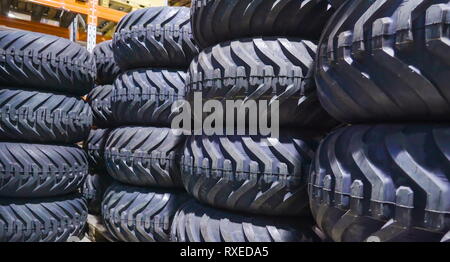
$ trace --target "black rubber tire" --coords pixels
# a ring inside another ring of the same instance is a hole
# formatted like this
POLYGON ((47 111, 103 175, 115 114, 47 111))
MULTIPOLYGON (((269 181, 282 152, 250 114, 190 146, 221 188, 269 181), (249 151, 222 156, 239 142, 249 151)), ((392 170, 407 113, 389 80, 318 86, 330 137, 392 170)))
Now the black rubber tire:
POLYGON ((67 96, 54 93, 47 93, 15 88, 2 87, 0 90, 0 139, 5 140, 28 142, 51 143, 75 143, 84 140, 87 136, 92 123, 92 112, 88 104, 78 97, 67 96))
POLYGON ((113 130, 110 134, 105 147, 105 160, 108 173, 115 179, 123 183, 138 186, 177 187, 182 187, 181 177, 179 165, 182 151, 183 144, 185 140, 185 136, 176 134, 169 128, 143 127, 124 127, 113 130))
POLYGON ((84 180, 88 173, 88 164, 86 155, 81 148, 73 146, 48 145, 0 142, 0 197, 22 198, 49 197, 68 194, 74 192, 83 184, 84 180))
POLYGON ((89 92, 93 85, 95 74, 95 65, 93 58, 85 48, 67 39, 44 34, 19 30, 4 30, 0 32, 0 84, 8 86, 13 85, 26 88, 32 88, 38 90, 61 92, 66 92, 75 95, 83 95, 89 92))
MULTIPOLYGON (((250 100, 269 100, 273 99, 279 101, 279 122, 281 126, 298 126, 319 129, 327 129, 336 125, 336 121, 330 117, 320 105, 315 92, 315 86, 312 76, 312 71, 316 47, 312 42, 291 38, 252 38, 228 42, 203 50, 192 62, 189 71, 187 82, 187 97, 193 109, 193 96, 195 92, 202 92, 203 102, 212 99, 221 100, 225 109, 225 100, 235 99, 250 100)), ((202 119, 206 119, 209 114, 204 114, 202 119)), ((233 118, 237 120, 237 112, 233 118)), ((247 123, 249 118, 247 113, 247 123)))
POLYGON ((450 231, 448 232, 447 232, 441 240, 441 242, 450 242, 450 231))
POLYGON ((128 71, 122 74, 116 79, 113 92, 111 99, 111 103, 114 120, 117 124, 124 125, 163 126, 170 127, 172 119, 175 115, 172 109, 172 104, 178 100, 185 99, 185 88, 186 72, 182 71, 158 69, 138 69, 128 71))
POLYGON ((105 191, 113 183, 113 179, 107 174, 100 174, 96 173, 92 174, 92 173, 88 175, 82 188, 82 194, 87 203, 89 213, 96 215, 101 214, 101 205, 105 191))
POLYGON ((101 128, 114 127, 115 125, 113 118, 111 106, 111 98, 114 87, 113 85, 106 85, 102 86, 96 86, 87 96, 87 101, 92 109, 93 115, 93 122, 94 126, 101 128))
POLYGON ((89 162, 89 166, 92 171, 97 172, 105 172, 106 167, 104 157, 104 149, 109 135, 112 129, 92 129, 89 134, 88 138, 84 142, 83 146, 87 154, 89 162))
POLYGON ((320 101, 330 114, 341 121, 350 123, 424 121, 450 121, 450 90, 448 86, 450 79, 450 46, 448 42, 450 31, 446 29, 450 20, 446 14, 450 4, 450 0, 416 1, 346 1, 330 21, 320 42, 316 70, 316 79, 320 101))
POLYGON ((232 213, 212 208, 202 205, 195 200, 191 200, 183 205, 177 212, 173 220, 171 232, 171 241, 174 242, 317 242, 320 240, 313 230, 313 222, 309 219, 299 219, 259 216, 248 216, 237 213, 232 213))
POLYGON ((70 241, 72 237, 80 238, 87 220, 87 207, 85 202, 79 194, 55 198, 23 199, 18 199, 0 198, 0 242, 61 242, 70 241))
POLYGON ((320 34, 324 28, 327 21, 333 13, 329 8, 326 0, 285 0, 281 1, 273 0, 267 0, 263 1, 257 0, 193 0, 191 7, 191 21, 194 38, 200 47, 205 48, 227 41, 248 37, 261 36, 283 36, 300 37, 304 39, 319 40, 320 34))
POLYGON ((152 7, 135 11, 128 14, 119 22, 113 40, 113 49, 115 61, 124 72, 129 69, 155 67, 174 68, 184 69, 188 67, 191 60, 198 53, 198 49, 193 39, 190 22, 190 12, 189 8, 183 7, 152 7))
POLYGON ((93 50, 93 55, 95 60, 97 72, 96 75, 96 83, 100 85, 105 85, 112 84, 117 76, 118 76, 120 72, 120 68, 116 64, 114 60, 114 55, 112 49, 112 42, 113 41, 109 40, 96 45, 93 50))
POLYGON ((357 125, 337 130, 328 136, 320 145, 309 178, 309 193, 312 212, 320 228, 335 241, 433 241, 439 241, 450 228, 450 174, 450 161, 448 153, 450 149, 450 127, 443 125, 357 125))
POLYGON ((166 242, 170 240, 170 230, 173 218, 176 212, 181 205, 190 198, 185 192, 174 190, 134 187, 115 183, 107 189, 102 204, 102 215, 105 225, 108 230, 117 240, 127 242, 166 242))
POLYGON ((345 1, 348 1, 346 0, 328 0, 329 4, 334 8, 337 9, 345 3, 345 1))
POLYGON ((294 134, 285 132, 281 134, 279 139, 256 136, 192 136, 187 139, 181 162, 183 184, 186 190, 198 200, 215 207, 257 214, 276 215, 309 215, 307 192, 307 178, 310 166, 318 140, 300 132, 294 134))

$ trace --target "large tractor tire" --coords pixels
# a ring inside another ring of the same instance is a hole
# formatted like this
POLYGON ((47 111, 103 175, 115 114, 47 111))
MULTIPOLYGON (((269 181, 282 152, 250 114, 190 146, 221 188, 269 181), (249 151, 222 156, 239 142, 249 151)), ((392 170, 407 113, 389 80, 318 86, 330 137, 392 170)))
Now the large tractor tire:
POLYGON ((204 206, 193 200, 191 200, 183 205, 177 212, 172 224, 171 237, 171 242, 318 242, 320 239, 313 230, 313 222, 308 219, 299 219, 258 216, 253 215, 249 216, 236 213, 228 212, 204 206))
POLYGON ((112 47, 112 42, 113 41, 109 40, 96 45, 93 51, 93 55, 95 60, 97 73, 96 76, 96 80, 97 84, 102 85, 107 85, 112 84, 120 72, 120 69, 115 62, 112 47))
POLYGON ((88 94, 86 99, 90 106, 92 110, 93 114, 93 125, 99 128, 103 128, 112 127, 116 126, 112 115, 111 102, 111 98, 113 90, 114 89, 112 85, 106 85, 102 86, 97 86, 88 94))
POLYGON ((88 155, 89 165, 90 169, 95 172, 105 172, 106 167, 104 157, 104 149, 109 135, 112 129, 92 129, 88 137, 84 142, 83 146, 88 155))
POLYGON ((337 119, 349 123, 424 121, 450 121, 450 91, 449 87, 450 77, 450 29, 448 31, 450 0, 432 0, 428 1, 416 0, 394 0, 390 1, 378 0, 376 1, 346 1, 331 20, 324 32, 318 48, 316 75, 319 99, 326 110, 337 119))
POLYGON ((318 226, 336 242, 356 241, 440 241, 450 228, 450 153, 450 127, 446 125, 398 125, 357 125, 340 129, 332 133, 322 142, 317 151, 315 161, 310 173, 309 186, 310 205, 318 226))
POLYGON ((96 215, 101 214, 101 206, 104 194, 109 186, 113 183, 113 179, 109 175, 105 173, 99 174, 101 173, 92 173, 88 175, 82 188, 82 194, 87 203, 89 213, 96 215))
POLYGON ((326 0, 285 0, 281 1, 273 0, 267 0, 263 1, 257 0, 193 0, 191 6, 193 34, 196 41, 200 47, 205 48, 227 41, 246 37, 265 36, 285 36, 298 37, 311 40, 318 40, 322 31, 333 12, 329 8, 326 0))
POLYGON ((183 69, 187 67, 192 59, 198 52, 198 50, 192 36, 190 21, 190 12, 189 8, 183 7, 153 7, 138 10, 128 14, 118 23, 116 31, 113 41, 113 50, 116 63, 118 64, 122 71, 138 68, 146 68, 150 67, 175 68, 183 69))
MULTIPOLYGON (((201 92, 202 97, 205 102, 213 99, 222 102, 224 109, 227 100, 256 102, 257 118, 260 124, 266 117, 268 121, 276 119, 271 118, 272 106, 275 101, 279 102, 279 114, 272 117, 278 117, 280 126, 298 126, 316 129, 327 129, 336 125, 336 121, 329 116, 321 106, 316 95, 315 86, 312 74, 316 49, 316 45, 309 41, 293 38, 282 38, 268 37, 266 38, 250 38, 226 42, 204 50, 194 59, 190 66, 187 83, 187 98, 190 102, 192 109, 196 92, 201 92), (267 117, 259 103, 267 101, 267 117)), ((246 126, 251 118, 251 110, 247 110, 246 113, 239 114, 236 110, 227 110, 227 114, 234 114, 233 119, 237 120, 239 116, 245 116, 246 126)), ((204 120, 211 115, 206 113, 201 116, 204 120)), ((229 116, 223 116, 224 122, 229 116)), ((235 123, 223 123, 224 126, 235 123)), ((199 116, 193 116, 197 121, 199 116)))
POLYGON ((127 242, 166 242, 170 240, 170 231, 173 218, 180 205, 181 205, 189 199, 186 193, 181 191, 154 189, 128 186, 116 183, 107 189, 102 204, 102 216, 107 229, 117 240, 127 242))
POLYGON ((115 179, 123 183, 138 186, 173 187, 182 187, 180 169, 179 165, 182 151, 182 147, 185 140, 184 136, 176 133, 171 128, 143 127, 124 127, 113 130, 110 134, 105 147, 105 160, 108 173, 115 179))
POLYGON ((95 76, 95 63, 93 58, 85 48, 67 39, 39 33, 19 30, 2 30, 0 33, 0 84, 4 86, 14 86, 42 91, 50 91, 68 93, 75 95, 84 95, 89 92, 93 85, 95 76))
POLYGON ((128 71, 122 74, 116 79, 113 92, 111 99, 111 103, 114 120, 117 124, 124 125, 163 126, 170 127, 172 120, 176 114, 172 107, 174 102, 185 98, 185 83, 186 75, 185 71, 160 69, 140 69, 128 71))
POLYGON ((75 143, 84 140, 88 135, 92 122, 92 111, 88 104, 80 98, 53 93, 47 93, 22 89, 2 87, 0 90, 0 139, 5 140, 26 142, 53 143, 75 143))
POLYGON ((18 199, 0 198, 0 242, 60 242, 80 240, 87 220, 87 207, 85 202, 81 196, 77 194, 56 198, 39 198, 30 200, 24 199, 18 199))
POLYGON ((76 191, 83 183, 88 173, 88 162, 85 152, 80 148, 73 146, 50 145, 0 142, 0 197, 17 198, 49 197, 68 194, 76 191))
POLYGON ((309 214, 307 191, 307 178, 310 166, 318 140, 308 135, 299 132, 295 134, 289 133, 281 134, 279 139, 256 136, 192 136, 187 139, 181 163, 183 183, 187 191, 201 202, 220 208, 257 214, 276 215, 300 215, 309 214))

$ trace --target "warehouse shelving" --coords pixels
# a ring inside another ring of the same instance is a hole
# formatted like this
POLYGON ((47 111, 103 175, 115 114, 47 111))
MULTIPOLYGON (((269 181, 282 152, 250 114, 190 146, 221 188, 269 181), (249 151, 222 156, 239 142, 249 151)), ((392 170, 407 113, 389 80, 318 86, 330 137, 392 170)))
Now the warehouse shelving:
POLYGON ((129 12, 141 8, 153 6, 164 6, 169 4, 168 0, 81 0, 0 0, 0 26, 4 26, 14 28, 50 34, 71 39, 75 41, 86 42, 88 50, 92 50, 96 43, 111 39, 116 25, 119 20, 129 12), (77 22, 81 16, 87 30, 83 31, 78 29, 77 22), (13 12, 23 14, 19 17, 10 14, 13 12))

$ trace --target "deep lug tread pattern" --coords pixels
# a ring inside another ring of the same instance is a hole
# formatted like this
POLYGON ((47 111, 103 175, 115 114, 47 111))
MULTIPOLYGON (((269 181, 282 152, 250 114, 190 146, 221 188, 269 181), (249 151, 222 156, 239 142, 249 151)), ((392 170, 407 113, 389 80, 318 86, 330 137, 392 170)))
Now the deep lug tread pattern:
POLYGON ((104 150, 108 137, 112 129, 92 129, 88 137, 84 142, 83 146, 87 154, 89 162, 90 169, 94 171, 104 172, 105 169, 104 150))
POLYGON ((178 187, 182 187, 181 177, 179 164, 185 139, 183 135, 178 134, 173 130, 169 128, 143 127, 124 127, 113 130, 110 134, 105 147, 105 160, 108 173, 115 179, 123 183, 138 186, 178 187))
POLYGON ((92 57, 84 47, 66 39, 44 34, 18 30, 4 30, 0 32, 0 83, 7 86, 16 85, 22 87, 46 91, 65 92, 77 95, 83 95, 89 92, 93 85, 95 74, 95 64, 92 57))
POLYGON ((419 0, 409 1, 403 0, 379 1, 346 1, 330 21, 320 41, 316 68, 316 77, 319 99, 327 111, 336 118, 344 122, 353 123, 409 121, 448 121, 450 117, 450 90, 448 86, 450 79, 450 29, 448 31, 450 0, 437 0, 429 1, 419 0))
POLYGON ((113 51, 116 62, 123 71, 136 68, 160 67, 169 68, 178 68, 183 69, 187 67, 194 56, 198 54, 198 49, 193 39, 190 22, 190 12, 189 8, 183 7, 152 7, 135 11, 125 16, 118 24, 113 40, 113 51))
POLYGON ((282 133, 279 139, 256 136, 192 136, 187 139, 181 163, 183 184, 188 192, 200 201, 219 208, 258 214, 275 215, 308 215, 307 178, 310 166, 318 141, 309 135, 282 133))
POLYGON ((111 106, 111 99, 112 93, 114 88, 113 85, 105 85, 103 86, 98 86, 93 89, 87 96, 87 101, 92 109, 93 115, 93 122, 94 126, 102 128, 110 127, 114 127, 115 123, 113 118, 111 106))
POLYGON ((108 174, 92 173, 88 175, 82 188, 82 194, 87 203, 89 213, 94 214, 101 214, 101 205, 103 198, 103 196, 107 188, 112 184, 113 180, 108 174))
POLYGON ((179 207, 189 199, 188 195, 182 191, 166 190, 127 186, 115 182, 111 187, 108 188, 102 203, 102 214, 105 225, 109 232, 119 241, 132 242, 166 242, 170 240, 170 230, 173 218, 179 207))
POLYGON ((83 184, 84 180, 88 173, 88 163, 86 155, 81 148, 73 146, 48 145, 0 142, 0 197, 20 198, 47 197, 62 195, 74 192, 83 184))
MULTIPOLYGON (((189 71, 187 82, 187 99, 193 104, 193 92, 202 92, 203 101, 214 99, 223 101, 231 99, 256 100, 279 101, 279 122, 281 126, 299 126, 320 129, 327 129, 337 125, 337 121, 331 118, 321 106, 317 97, 312 76, 312 71, 316 47, 312 42, 293 38, 253 38, 237 40, 220 44, 202 51, 192 62, 189 71)), ((206 118, 207 114, 202 117, 206 118)))
POLYGON ((19 199, 0 198, 0 242, 61 242, 70 241, 72 237, 80 238, 87 220, 87 207, 85 202, 81 196, 79 194, 55 198, 19 199))
POLYGON ((237 213, 227 212, 202 205, 195 201, 191 200, 183 205, 177 212, 173 220, 171 232, 171 241, 174 242, 318 242, 319 238, 313 230, 313 222, 308 219, 268 217, 264 216, 248 216, 237 213))
POLYGON ((78 97, 67 96, 54 93, 47 93, 21 89, 9 88, 5 87, 0 90, 0 139, 6 140, 30 142, 71 143, 78 142, 84 140, 87 136, 92 123, 92 112, 88 104, 78 97))
POLYGON ((120 68, 116 64, 114 59, 114 55, 112 49, 112 42, 113 41, 109 40, 96 45, 93 50, 93 54, 96 65, 97 72, 96 77, 96 83, 100 85, 105 85, 112 84, 117 76, 118 76, 120 72, 120 68))
POLYGON ((450 228, 450 161, 449 153, 450 147, 450 127, 445 125, 357 125, 337 130, 330 135, 320 144, 311 170, 308 189, 313 216, 321 229, 335 241, 383 241, 439 241, 450 228))
POLYGON ((121 125, 142 125, 163 126, 170 127, 172 119, 176 115, 172 108, 174 102, 180 100, 185 99, 185 88, 186 72, 182 71, 158 69, 139 69, 128 71, 122 74, 116 79, 112 96, 111 101, 113 115, 115 122, 121 125))
POLYGON ((261 1, 257 0, 193 0, 191 5, 192 15, 191 20, 195 39, 199 46, 206 48, 217 44, 223 42, 241 38, 257 36, 287 36, 300 37, 304 39, 318 40, 323 29, 327 21, 333 13, 329 8, 326 0, 286 0, 282 1, 270 0, 261 1))

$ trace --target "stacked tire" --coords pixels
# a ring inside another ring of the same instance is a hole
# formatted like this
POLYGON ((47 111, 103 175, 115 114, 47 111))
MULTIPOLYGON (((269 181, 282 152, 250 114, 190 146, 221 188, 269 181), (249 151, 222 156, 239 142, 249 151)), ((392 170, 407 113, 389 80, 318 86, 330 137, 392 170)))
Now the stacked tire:
POLYGON ((319 146, 309 178, 309 192, 312 212, 320 228, 335 241, 448 241, 450 226, 450 165, 448 155, 450 148, 450 105, 449 101, 450 63, 450 33, 448 29, 450 4, 449 0, 416 1, 396 0, 392 1, 347 1, 343 3, 324 31, 319 44, 316 68, 316 78, 319 99, 326 110, 337 119, 353 125, 332 132, 319 146))
POLYGON ((96 67, 96 77, 95 82, 96 86, 91 90, 87 96, 87 100, 93 112, 93 126, 88 137, 84 142, 84 148, 87 153, 89 162, 89 174, 83 186, 83 195, 87 202, 90 213, 96 215, 101 214, 101 202, 105 191, 112 182, 111 178, 107 173, 104 158, 104 147, 110 131, 115 125, 111 109, 111 99, 114 81, 120 73, 120 69, 115 62, 112 47, 112 41, 105 41, 95 46, 93 50, 93 56, 96 67))
POLYGON ((68 40, 48 35, 24 31, 0 30, 0 229, 0 242, 15 241, 22 242, 26 241, 35 242, 74 241, 81 236, 87 217, 87 206, 79 191, 88 173, 88 163, 86 154, 76 143, 86 139, 92 122, 92 114, 89 105, 80 98, 92 88, 95 75, 92 57, 84 48, 68 40))
POLYGON ((102 203, 102 215, 104 223, 109 232, 119 241, 140 242, 169 241, 171 224, 178 207, 188 200, 187 193, 183 192, 179 164, 185 137, 170 128, 172 119, 175 115, 171 105, 177 101, 184 99, 185 91, 186 69, 193 57, 198 51, 192 37, 190 26, 190 13, 188 8, 178 7, 157 7, 138 10, 128 14, 119 22, 112 43, 114 58, 121 72, 116 78, 110 92, 110 113, 113 120, 106 121, 114 125, 105 142, 103 154, 107 172, 116 181, 106 190, 102 203))
MULTIPOLYGON (((279 117, 272 118, 267 114, 246 115, 246 121, 239 127, 245 130, 244 134, 228 133, 228 129, 239 125, 228 121, 229 115, 223 116, 223 123, 214 123, 224 129, 223 134, 205 135, 193 135, 187 138, 181 162, 181 175, 184 187, 195 199, 184 204, 177 213, 173 222, 171 236, 173 241, 192 242, 302 241, 307 242, 319 240, 309 210, 307 192, 307 175, 321 135, 338 124, 319 104, 313 77, 313 68, 316 51, 315 42, 334 9, 330 9, 327 1, 265 1, 243 0, 236 1, 222 0, 193 0, 191 10, 193 35, 202 50, 192 61, 188 72, 186 96, 193 109, 199 93, 203 101, 218 100, 225 108, 226 101, 255 101, 256 106, 267 100, 269 110, 274 101, 279 102, 279 117), (278 121, 281 127, 279 137, 251 134, 250 128, 256 128, 253 121, 278 121)), ((194 115, 194 123, 208 119, 212 115, 207 113, 200 116, 194 115)), ((236 120, 239 113, 223 110, 236 120)), ((194 125, 194 134, 198 131, 194 125)))

